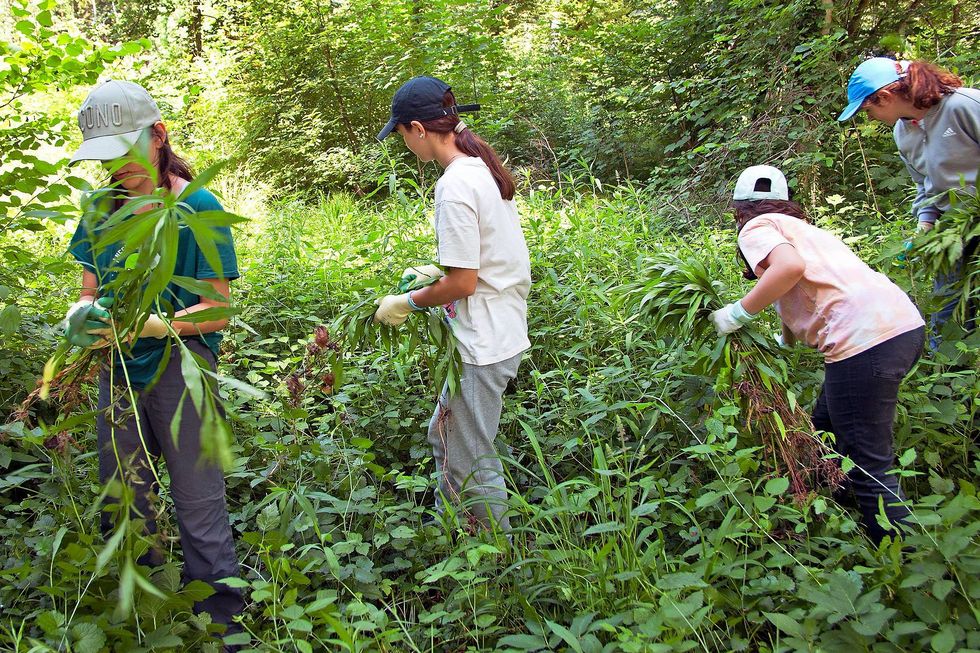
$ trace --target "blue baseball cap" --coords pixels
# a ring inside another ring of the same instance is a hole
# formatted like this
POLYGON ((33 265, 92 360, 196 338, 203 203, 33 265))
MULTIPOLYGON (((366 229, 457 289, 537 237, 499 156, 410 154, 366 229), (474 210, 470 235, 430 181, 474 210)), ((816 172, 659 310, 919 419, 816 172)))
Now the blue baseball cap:
POLYGON ((848 83, 847 92, 849 103, 839 116, 837 121, 844 121, 850 119, 861 107, 864 101, 881 88, 899 80, 905 74, 899 72, 900 64, 894 59, 882 57, 876 57, 867 60, 860 64, 851 75, 848 83))
POLYGON ((446 92, 452 88, 443 81, 433 77, 422 76, 412 78, 401 86, 395 94, 392 102, 390 119, 376 138, 380 141, 385 138, 400 124, 407 124, 417 120, 421 122, 455 114, 479 110, 481 105, 475 104, 444 107, 443 102, 446 92))

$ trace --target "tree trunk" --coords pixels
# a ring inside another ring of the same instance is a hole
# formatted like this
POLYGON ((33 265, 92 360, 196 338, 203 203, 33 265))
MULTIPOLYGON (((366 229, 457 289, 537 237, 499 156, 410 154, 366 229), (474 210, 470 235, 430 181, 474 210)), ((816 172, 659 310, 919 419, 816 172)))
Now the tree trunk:
POLYGON ((825 36, 830 34, 831 29, 833 22, 834 4, 833 0, 823 0, 823 5, 825 12, 823 26, 820 33, 825 36))
POLYGON ((950 24, 950 37, 951 41, 950 46, 951 50, 955 51, 958 43, 960 30, 960 8, 961 2, 957 1, 953 5, 950 24))
POLYGON ((346 105, 344 94, 337 81, 338 78, 334 66, 334 60, 331 46, 327 40, 324 45, 325 62, 329 71, 331 88, 332 88, 337 99, 338 110, 341 122, 347 134, 349 145, 352 149, 357 149, 358 145, 358 140, 350 120, 346 105))
POLYGON ((191 12, 189 29, 191 40, 191 52, 192 58, 196 59, 202 56, 203 52, 203 46, 202 29, 203 17, 201 7, 200 0, 192 0, 191 5, 191 12))
POLYGON ((856 9, 848 22, 846 29, 849 36, 853 37, 859 28, 862 19, 870 4, 870 0, 860 0, 856 9))
MULTIPOLYGON (((905 7, 901 12, 902 19, 897 29, 897 33, 901 38, 904 41, 907 34, 909 21, 916 13, 921 2, 921 0, 913 0, 906 9, 905 7)), ((875 32, 880 32, 881 28, 881 23, 885 21, 882 18, 876 26, 875 32)))

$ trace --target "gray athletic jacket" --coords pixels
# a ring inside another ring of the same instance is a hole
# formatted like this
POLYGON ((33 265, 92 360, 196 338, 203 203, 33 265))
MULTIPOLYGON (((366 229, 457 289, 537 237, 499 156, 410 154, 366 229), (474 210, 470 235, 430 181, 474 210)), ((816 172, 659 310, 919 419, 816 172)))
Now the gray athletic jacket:
POLYGON ((980 160, 980 89, 960 88, 945 97, 919 121, 899 120, 894 127, 894 139, 904 162, 918 189, 911 212, 921 222, 935 222, 939 215, 950 208, 948 190, 959 189, 962 176, 967 186, 975 194, 980 160))

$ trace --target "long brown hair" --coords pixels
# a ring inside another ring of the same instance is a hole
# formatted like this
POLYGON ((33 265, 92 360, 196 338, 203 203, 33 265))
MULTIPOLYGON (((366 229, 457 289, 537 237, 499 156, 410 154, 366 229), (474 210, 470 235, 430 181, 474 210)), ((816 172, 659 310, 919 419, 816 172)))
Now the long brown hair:
POLYGON ((189 182, 193 181, 194 175, 191 167, 187 161, 175 153, 170 145, 169 134, 164 139, 158 152, 158 160, 157 164, 158 180, 159 185, 169 190, 173 190, 172 185, 171 177, 177 177, 185 180, 189 182))
MULTIPOLYGON (((420 122, 426 130, 439 134, 451 134, 455 132, 455 146, 470 157, 480 157, 488 167, 499 189, 501 198, 505 200, 512 200, 515 194, 516 186, 511 174, 504 166, 494 149, 468 127, 456 133, 455 129, 461 120, 457 114, 453 113, 441 117, 420 122)), ((443 107, 452 107, 457 104, 455 97, 451 90, 447 90, 443 99, 443 107)))
MULTIPOLYGON (((867 102, 878 105, 885 96, 894 94, 909 100, 917 109, 928 109, 939 103, 944 96, 952 94, 958 88, 963 86, 962 80, 954 74, 932 63, 922 60, 915 60, 909 64, 904 76, 898 81, 890 84, 880 89, 867 98, 867 102)), ((900 64, 896 61, 896 67, 900 69, 900 64)))
MULTIPOLYGON (((787 200, 771 200, 736 200, 731 203, 735 214, 736 229, 739 233, 747 222, 760 215, 772 213, 779 213, 810 222, 804 210, 798 203, 787 200)), ((743 275, 746 279, 753 280, 758 278, 739 247, 737 246, 738 253, 744 265, 743 275)))
POLYGON ((767 200, 738 200, 731 202, 735 215, 736 227, 739 232, 749 220, 760 215, 771 213, 778 213, 787 215, 809 222, 807 215, 801 206, 794 201, 769 199, 767 200))

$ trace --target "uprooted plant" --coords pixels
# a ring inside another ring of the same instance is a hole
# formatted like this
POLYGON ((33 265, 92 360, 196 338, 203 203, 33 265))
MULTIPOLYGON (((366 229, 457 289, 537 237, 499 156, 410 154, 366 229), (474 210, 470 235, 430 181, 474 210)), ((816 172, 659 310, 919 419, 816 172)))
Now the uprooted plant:
POLYGON ((959 324, 964 324, 980 299, 980 198, 975 194, 950 192, 951 208, 943 214, 936 227, 918 236, 913 249, 916 254, 920 269, 930 280, 935 278, 946 279, 945 287, 942 293, 942 302, 957 301, 952 316, 959 324))
POLYGON ((836 488, 844 478, 841 470, 828 455, 831 451, 816 435, 810 416, 797 404, 794 394, 788 390, 788 370, 767 337, 751 324, 719 340, 708 318, 709 313, 724 306, 723 296, 728 294, 722 279, 723 273, 716 261, 705 263, 690 252, 680 255, 664 252, 642 261, 641 280, 621 287, 623 301, 636 304, 638 318, 651 320, 658 333, 685 340, 687 348, 698 353, 694 369, 703 376, 715 378, 714 390, 718 406, 733 403, 739 406, 744 432, 758 437, 766 452, 772 455, 777 472, 788 475, 791 493, 800 501, 820 487, 836 488))
MULTIPOLYGON (((325 394, 329 395, 344 382, 344 353, 374 348, 387 352, 389 359, 421 357, 429 373, 430 386, 438 398, 444 387, 451 396, 458 390, 462 364, 455 336, 442 307, 434 307, 413 313, 401 327, 392 327, 375 321, 376 301, 385 294, 376 292, 385 287, 380 284, 373 284, 365 287, 359 300, 346 307, 328 326, 322 324, 316 328, 301 364, 287 376, 284 384, 291 403, 297 405, 311 381, 325 394)), ((432 281, 402 284, 395 290, 402 292, 418 290, 432 281)))

